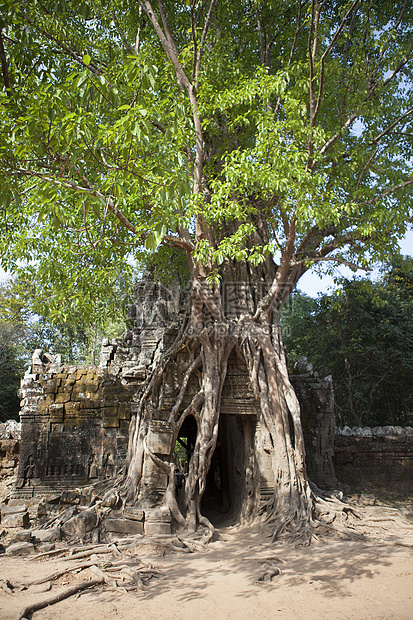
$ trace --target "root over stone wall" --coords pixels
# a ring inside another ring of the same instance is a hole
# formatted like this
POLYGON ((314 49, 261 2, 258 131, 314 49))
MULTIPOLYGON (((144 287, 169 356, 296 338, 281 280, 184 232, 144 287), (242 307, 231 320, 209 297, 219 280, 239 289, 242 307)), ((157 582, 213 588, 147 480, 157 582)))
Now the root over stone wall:
MULTIPOLYGON (((129 329, 124 336, 111 342, 104 338, 98 367, 65 366, 58 355, 53 356, 40 350, 35 351, 31 365, 23 378, 20 391, 22 432, 19 469, 15 495, 21 497, 58 491, 111 477, 123 466, 127 451, 129 422, 136 409, 139 390, 163 353, 173 343, 181 325, 185 306, 185 292, 177 286, 166 288, 157 283, 149 281, 136 284, 135 301, 130 310, 129 329)), ((321 487, 332 487, 336 482, 332 460, 334 432, 334 398, 331 378, 320 379, 303 357, 296 367, 292 379, 300 401, 306 437, 307 460, 310 478, 321 487)), ((264 500, 273 490, 272 470, 264 439, 261 435, 257 407, 252 394, 247 368, 235 359, 230 359, 222 397, 222 416, 235 416, 249 430, 243 435, 253 434, 259 448, 257 457, 261 496, 264 500)), ((150 421, 149 448, 160 457, 170 454, 174 447, 169 443, 172 436, 167 427, 168 411, 154 410, 150 421)), ((151 506, 161 504, 166 485, 166 476, 153 459, 147 459, 142 483, 151 506)), ((165 402, 179 390, 184 371, 178 358, 175 364, 171 364, 163 381, 165 402)), ((229 469, 244 467, 239 463, 227 463, 229 469)), ((233 459, 238 457, 234 448, 233 459)))

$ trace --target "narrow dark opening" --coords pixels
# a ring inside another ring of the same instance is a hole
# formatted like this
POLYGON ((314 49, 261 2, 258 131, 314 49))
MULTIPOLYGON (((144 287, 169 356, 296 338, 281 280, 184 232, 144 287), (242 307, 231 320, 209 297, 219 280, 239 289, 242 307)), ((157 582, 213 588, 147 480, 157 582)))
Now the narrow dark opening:
POLYGON ((291 443, 294 450, 295 448, 295 432, 294 423, 290 413, 288 411, 288 416, 290 433, 291 443))
POLYGON ((248 499, 247 483, 246 485, 248 463, 253 447, 255 428, 255 416, 232 414, 221 415, 217 444, 211 463, 206 482, 206 486, 201 505, 202 513, 216 526, 237 522, 244 506, 248 499))
POLYGON ((189 463, 192 457, 195 445, 197 434, 197 424, 195 418, 191 415, 186 417, 179 431, 174 451, 175 457, 175 461, 180 471, 184 474, 188 473, 189 463))
POLYGON ((224 514, 229 512, 230 508, 230 475, 228 469, 227 423, 226 416, 221 416, 218 435, 217 444, 211 460, 211 464, 207 476, 206 485, 202 500, 202 509, 204 513, 208 512, 212 518, 213 513, 224 514))

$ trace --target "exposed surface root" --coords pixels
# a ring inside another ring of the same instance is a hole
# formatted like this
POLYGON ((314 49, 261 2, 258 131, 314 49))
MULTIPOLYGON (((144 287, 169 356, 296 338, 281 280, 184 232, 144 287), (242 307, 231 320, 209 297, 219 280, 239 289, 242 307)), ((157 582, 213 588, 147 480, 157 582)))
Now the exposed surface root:
POLYGON ((275 576, 281 575, 282 573, 281 569, 279 568, 278 563, 280 563, 280 558, 267 558, 260 561, 263 566, 264 570, 260 574, 257 579, 257 582, 271 582, 275 576))
POLYGON ((103 578, 96 578, 65 589, 55 595, 26 607, 18 614, 16 620, 30 620, 34 612, 37 611, 66 599, 86 589, 92 588, 105 582, 103 578))
POLYGON ((348 502, 343 499, 342 492, 323 492, 317 489, 317 494, 314 493, 314 514, 313 527, 315 532, 319 535, 326 533, 334 534, 341 538, 350 540, 365 541, 375 538, 381 543, 399 544, 394 537, 394 524, 398 525, 396 531, 402 530, 411 532, 413 537, 413 526, 404 520, 402 516, 394 508, 382 505, 363 506, 348 502), (390 524, 388 528, 384 527, 386 523, 390 524))
MULTIPOLYGON (((30 587, 46 583, 55 588, 57 580, 70 574, 83 574, 88 578, 80 583, 67 588, 38 602, 27 606, 17 615, 17 620, 29 619, 34 612, 59 602, 84 590, 93 588, 99 585, 103 585, 111 590, 120 591, 145 591, 151 579, 159 579, 163 577, 160 571, 151 565, 144 562, 134 553, 137 548, 146 545, 152 545, 151 551, 157 550, 160 555, 166 552, 178 552, 184 549, 190 552, 186 545, 182 548, 175 546, 169 541, 153 539, 144 541, 134 537, 106 545, 93 546, 85 551, 72 553, 77 550, 64 545, 59 550, 64 557, 58 558, 62 561, 72 562, 80 558, 89 557, 88 561, 76 563, 61 570, 56 571, 44 577, 27 582, 18 583, 2 582, 1 586, 9 595, 26 589, 30 595, 30 587)), ((32 556, 32 558, 48 560, 50 556, 45 555, 32 556)))

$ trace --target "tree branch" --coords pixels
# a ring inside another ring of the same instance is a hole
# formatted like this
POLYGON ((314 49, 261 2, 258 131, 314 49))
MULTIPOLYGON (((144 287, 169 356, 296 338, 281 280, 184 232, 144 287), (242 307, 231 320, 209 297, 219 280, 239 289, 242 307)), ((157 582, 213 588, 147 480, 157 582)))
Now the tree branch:
MULTIPOLYGON (((176 47, 174 43, 167 23, 162 1, 158 0, 158 3, 161 9, 161 14, 167 35, 166 37, 156 18, 149 0, 138 0, 143 9, 146 13, 152 24, 168 57, 174 66, 178 81, 181 84, 186 88, 192 108, 196 140, 196 154, 194 176, 194 184, 193 193, 197 194, 201 191, 203 172, 203 163, 204 149, 202 128, 198 113, 198 106, 195 91, 184 71, 182 66, 178 59, 176 47)), ((210 10, 213 5, 211 0, 210 10)))
POLYGON ((255 0, 255 14, 257 23, 259 42, 259 43, 260 64, 264 67, 264 45, 262 27, 260 16, 258 8, 258 2, 259 1, 255 0))
POLYGON ((196 248, 191 241, 186 238, 179 237, 175 237, 171 235, 166 235, 163 239, 162 243, 166 246, 175 247, 181 248, 190 253, 196 248))
POLYGON ((91 62, 87 66, 83 61, 83 57, 81 53, 76 50, 71 49, 63 43, 58 39, 49 33, 38 26, 32 19, 25 15, 25 20, 32 25, 33 25, 36 30, 42 34, 48 39, 53 42, 57 45, 67 54, 77 62, 90 71, 96 75, 100 76, 102 73, 102 71, 95 63, 91 62))
POLYGON ((376 138, 374 138, 372 142, 376 143, 377 142, 384 136, 388 133, 398 124, 405 118, 413 114, 413 106, 403 114, 386 129, 379 134, 376 138))
POLYGON ((126 51, 130 53, 137 53, 135 48, 132 47, 128 42, 125 34, 122 28, 116 15, 114 10, 112 10, 112 18, 115 24, 123 42, 126 51))
POLYGON ((213 11, 216 0, 211 0, 208 12, 206 17, 204 26, 201 38, 198 56, 196 65, 195 78, 194 82, 195 86, 195 90, 197 90, 199 86, 199 78, 201 66, 202 58, 204 52, 206 39, 207 35, 210 25, 213 11))
POLYGON ((402 189, 409 186, 413 184, 413 179, 408 180, 410 181, 406 181, 395 186, 394 187, 387 190, 369 201, 367 201, 360 203, 360 206, 367 205, 371 205, 380 200, 390 195, 400 189, 402 189))
POLYGON ((371 267, 364 267, 340 257, 328 256, 320 256, 318 257, 309 257, 305 259, 293 262, 291 267, 295 267, 309 262, 314 263, 326 261, 333 261, 347 266, 354 270, 358 270, 359 269, 363 270, 367 272, 371 271, 371 267))
POLYGON ((359 176, 357 185, 357 189, 359 189, 360 185, 365 173, 376 156, 379 151, 379 147, 377 147, 370 157, 365 165, 362 170, 359 176))
POLYGON ((313 117, 311 121, 311 126, 314 126, 320 109, 323 89, 324 85, 324 79, 325 59, 330 53, 334 47, 338 38, 342 31, 346 23, 348 18, 352 12, 357 6, 360 0, 354 0, 354 1, 350 8, 344 17, 339 27, 334 35, 332 40, 327 48, 324 52, 321 58, 320 65, 320 79, 318 95, 313 117))
POLYGON ((178 58, 179 55, 172 36, 167 19, 164 7, 163 0, 158 0, 158 5, 160 10, 162 22, 165 31, 166 37, 173 51, 174 55, 178 58))
POLYGON ((12 96, 12 88, 8 66, 4 45, 3 38, 2 29, 0 26, 0 55, 2 71, 3 79, 4 84, 7 96, 10 97, 12 96))
POLYGON ((111 200, 103 194, 93 187, 93 185, 84 177, 80 173, 74 166, 71 166, 77 173, 80 179, 85 182, 86 187, 82 187, 71 181, 62 179, 58 179, 52 176, 26 169, 18 168, 9 174, 15 174, 38 178, 61 186, 74 191, 88 194, 98 198, 102 202, 106 205, 111 212, 122 224, 127 229, 135 235, 139 234, 132 223, 128 220, 111 200))

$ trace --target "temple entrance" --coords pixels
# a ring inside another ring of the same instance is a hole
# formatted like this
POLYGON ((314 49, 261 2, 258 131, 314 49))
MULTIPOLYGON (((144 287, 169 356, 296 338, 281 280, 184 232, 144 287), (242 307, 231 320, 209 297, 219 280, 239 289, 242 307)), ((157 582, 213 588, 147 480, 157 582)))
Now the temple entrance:
POLYGON ((255 416, 229 414, 231 415, 221 415, 217 444, 211 463, 207 478, 206 488, 202 500, 202 512, 215 525, 226 523, 235 523, 248 512, 248 506, 253 490, 253 478, 254 440, 256 421, 255 416))
MULTIPOLYGON (((216 447, 207 476, 205 491, 202 500, 201 509, 203 514, 215 525, 219 525, 238 522, 242 517, 247 515, 254 498, 255 487, 254 482, 255 462, 254 447, 256 424, 256 415, 223 414, 220 418, 218 438, 216 447)), ((176 483, 178 498, 184 482, 195 445, 197 433, 197 425, 194 416, 188 416, 181 427, 175 447, 175 461, 178 467, 176 475, 176 483)))

